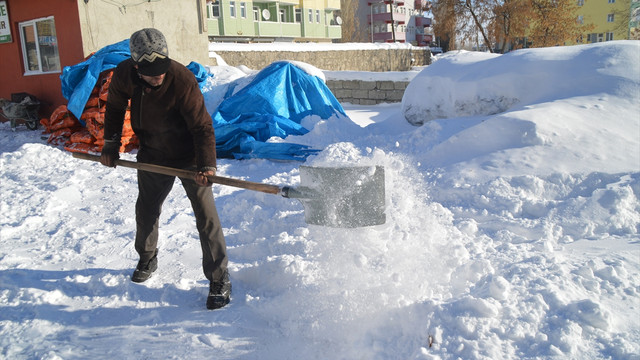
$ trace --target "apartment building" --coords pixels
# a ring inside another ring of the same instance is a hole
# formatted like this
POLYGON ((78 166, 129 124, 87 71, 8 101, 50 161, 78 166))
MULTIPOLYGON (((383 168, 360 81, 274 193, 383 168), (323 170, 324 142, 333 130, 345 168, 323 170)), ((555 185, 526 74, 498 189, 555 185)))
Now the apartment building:
MULTIPOLYGON (((579 23, 588 24, 592 24, 596 27, 577 41, 580 43, 591 43, 616 40, 631 39, 631 35, 632 29, 637 28, 638 18, 640 15, 638 12, 639 0, 576 0, 579 8, 577 18, 579 23), (635 5, 635 25, 633 25, 634 20, 633 9, 635 5)), ((635 34, 637 39, 637 30, 633 30, 635 34)))
POLYGON ((36 96, 41 102, 41 115, 49 114, 59 105, 68 103, 61 93, 61 74, 65 66, 75 65, 103 47, 127 39, 135 31, 145 27, 155 27, 162 31, 167 39, 171 57, 185 65, 192 61, 209 64, 208 38, 204 30, 206 24, 204 0, 171 0, 138 2, 135 6, 126 6, 116 1, 80 0, 53 1, 49 0, 0 0, 0 58, 2 62, 2 71, 0 75, 0 98, 11 99, 11 94, 25 92, 36 96))
POLYGON ((433 36, 430 30, 431 22, 431 18, 425 16, 424 13, 428 7, 428 2, 424 0, 368 0, 367 3, 369 13, 366 17, 366 22, 368 25, 369 38, 371 42, 404 42, 411 43, 418 46, 429 46, 433 40, 433 36))
POLYGON ((313 41, 328 42, 341 38, 340 0, 256 0, 250 1, 228 0, 207 0, 207 19, 209 40, 216 42, 262 42, 285 41, 313 41))

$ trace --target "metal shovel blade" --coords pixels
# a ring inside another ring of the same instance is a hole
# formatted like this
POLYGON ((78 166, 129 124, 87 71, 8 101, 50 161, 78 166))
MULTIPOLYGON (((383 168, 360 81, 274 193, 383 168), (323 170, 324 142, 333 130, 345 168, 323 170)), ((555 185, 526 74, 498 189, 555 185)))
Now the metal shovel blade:
POLYGON ((371 166, 336 168, 300 166, 301 186, 289 193, 289 197, 299 198, 305 209, 305 221, 309 224, 320 225, 341 228, 348 228, 363 227, 384 224, 386 220, 385 209, 385 185, 384 168, 380 166, 371 166))
MULTIPOLYGON (((301 187, 295 188, 272 185, 219 176, 209 176, 209 180, 214 183, 272 194, 279 194, 287 198, 296 198, 301 201, 305 209, 305 221, 309 224, 343 228, 350 228, 370 226, 384 224, 386 220, 385 211, 385 183, 384 168, 380 166, 370 166, 335 168, 300 166, 301 187)), ((116 165, 147 171, 186 178, 193 178, 196 173, 190 170, 172 168, 151 164, 122 160, 116 160, 116 165)), ((99 161, 100 157, 95 155, 74 152, 73 157, 94 161, 99 161)))

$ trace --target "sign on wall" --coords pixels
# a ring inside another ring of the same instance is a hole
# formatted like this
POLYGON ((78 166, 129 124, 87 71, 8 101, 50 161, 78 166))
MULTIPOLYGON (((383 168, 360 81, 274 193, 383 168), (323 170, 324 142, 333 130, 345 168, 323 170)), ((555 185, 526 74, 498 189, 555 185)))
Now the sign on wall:
POLYGON ((0 43, 7 43, 12 42, 11 29, 6 1, 0 1, 0 43))

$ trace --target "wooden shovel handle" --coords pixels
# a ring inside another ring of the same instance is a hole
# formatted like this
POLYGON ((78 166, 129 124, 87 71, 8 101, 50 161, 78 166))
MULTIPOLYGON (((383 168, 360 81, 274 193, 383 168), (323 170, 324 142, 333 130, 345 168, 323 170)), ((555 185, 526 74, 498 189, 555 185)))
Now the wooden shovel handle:
MULTIPOLYGON (((214 183, 266 193, 273 194, 279 194, 285 196, 281 187, 274 185, 253 182, 220 176, 209 176, 208 179, 214 183)), ((194 179, 196 173, 193 171, 168 167, 157 165, 130 161, 119 159, 114 163, 118 166, 127 167, 145 171, 157 173, 191 179, 194 179)), ((80 159, 100 162, 100 156, 90 154, 74 152, 73 157, 80 159)))

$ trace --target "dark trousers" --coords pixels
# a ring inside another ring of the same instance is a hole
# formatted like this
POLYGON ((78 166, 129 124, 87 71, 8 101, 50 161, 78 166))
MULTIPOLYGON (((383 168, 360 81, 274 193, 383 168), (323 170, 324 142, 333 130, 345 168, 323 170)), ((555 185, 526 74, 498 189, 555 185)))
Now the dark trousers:
MULTIPOLYGON (((199 235, 203 256, 202 264, 205 277, 210 281, 220 281, 227 268, 228 260, 226 253, 226 245, 221 225, 219 219, 211 187, 198 186, 193 179, 180 178, 182 184, 191 203, 196 219, 196 225, 199 235)), ((159 216, 161 212, 162 205, 171 190, 176 177, 142 171, 138 171, 138 184, 139 192, 136 204, 136 216, 137 228, 135 242, 135 248, 139 255, 141 261, 148 261, 153 257, 157 249, 159 216)))

